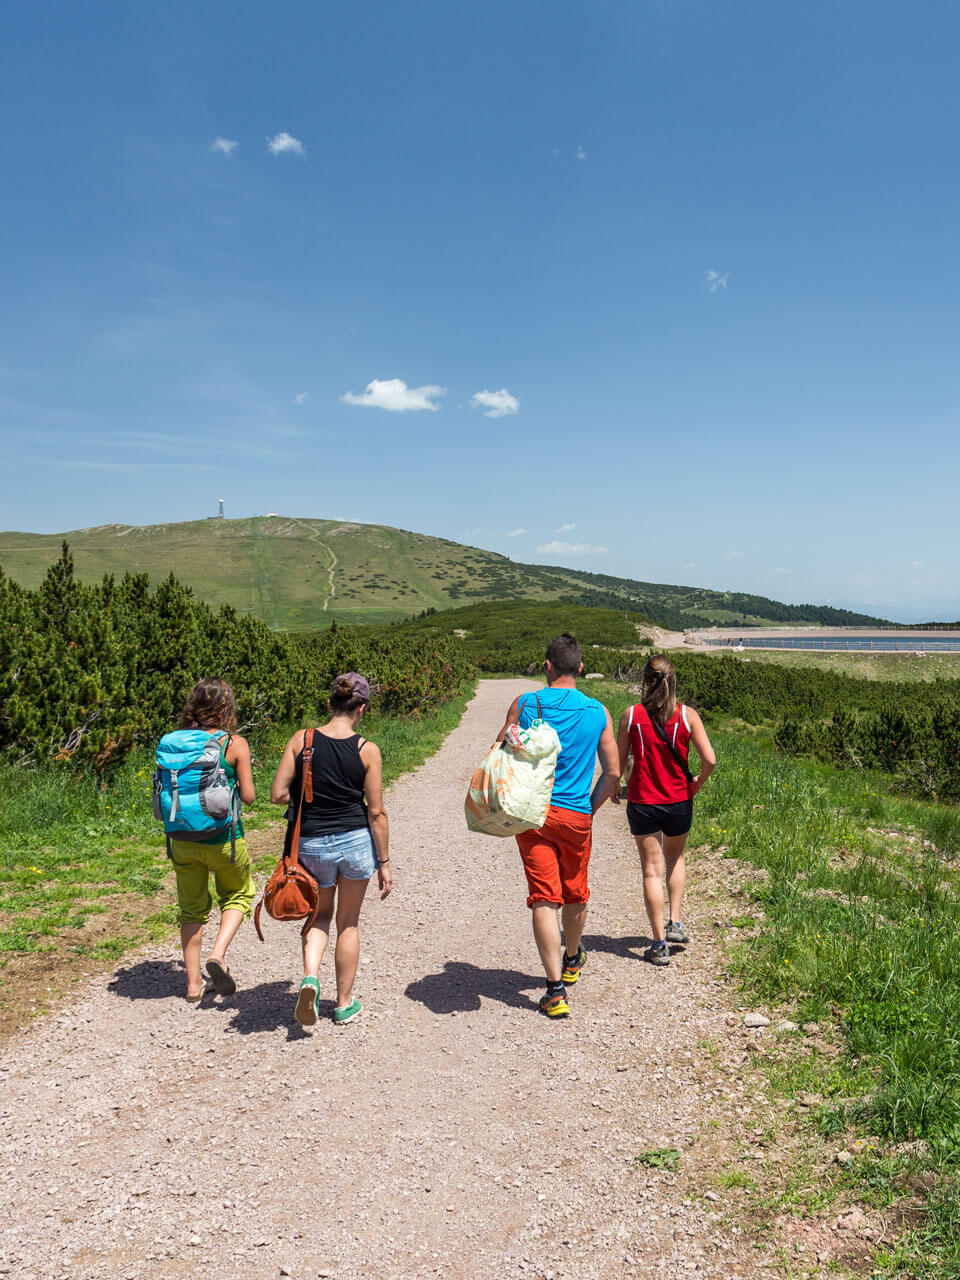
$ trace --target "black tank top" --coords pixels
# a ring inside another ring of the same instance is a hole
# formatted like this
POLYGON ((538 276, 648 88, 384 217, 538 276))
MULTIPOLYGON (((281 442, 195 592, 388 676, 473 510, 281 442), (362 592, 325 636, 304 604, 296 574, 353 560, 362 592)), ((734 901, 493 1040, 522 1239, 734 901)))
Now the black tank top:
MULTIPOLYGON (((329 835, 368 827, 368 816, 363 791, 366 768, 360 756, 361 738, 357 735, 347 739, 336 739, 315 731, 313 738, 312 774, 313 786, 313 800, 304 803, 300 836, 329 835)), ((290 790, 291 806, 288 812, 295 818, 302 785, 303 755, 302 749, 297 758, 295 775, 290 790)))

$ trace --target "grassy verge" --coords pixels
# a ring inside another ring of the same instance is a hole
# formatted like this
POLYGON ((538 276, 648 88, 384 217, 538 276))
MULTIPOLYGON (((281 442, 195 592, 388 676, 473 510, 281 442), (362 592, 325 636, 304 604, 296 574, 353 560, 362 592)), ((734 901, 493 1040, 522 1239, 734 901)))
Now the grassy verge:
MULTIPOLYGON (((772 1084, 784 1097, 806 1096, 810 1126, 846 1158, 801 1194, 787 1187, 772 1208, 814 1213, 833 1199, 846 1197, 883 1214, 894 1242, 879 1245, 874 1258, 874 1276, 960 1277, 960 901, 960 813, 953 807, 913 801, 896 793, 889 778, 833 768, 776 754, 764 731, 714 717, 707 723, 720 764, 697 801, 691 845, 708 845, 752 868, 749 911, 729 922, 730 960, 750 1003, 761 1004, 799 1025, 817 1023, 825 1033, 814 1043, 799 1030, 781 1035, 777 1051, 765 1057, 772 1084)), ((604 699, 615 719, 633 697, 623 689, 606 685, 590 690, 604 699)))
MULTIPOLYGON (((960 679, 960 654, 931 652, 920 658, 913 653, 881 652, 834 652, 810 650, 773 650, 749 649, 745 653, 734 655, 742 661, 763 662, 795 669, 818 668, 861 679, 871 679, 894 682, 928 682, 939 679, 960 679)), ((724 647, 704 647, 696 652, 721 657, 732 652, 724 647)))
MULTIPOLYGON (((103 787, 95 776, 50 766, 30 770, 0 766, 0 954, 39 952, 53 946, 56 939, 79 935, 93 916, 110 914, 120 922, 94 944, 97 958, 111 958, 144 937, 163 934, 175 920, 169 904, 144 917, 133 910, 115 911, 119 894, 134 899, 155 899, 169 874, 161 830, 151 814, 152 753, 140 750, 132 755, 103 787)), ((364 733, 382 746, 387 782, 423 763, 459 721, 472 690, 466 686, 460 695, 435 712, 403 719, 372 715, 364 719, 364 733)), ((282 817, 282 811, 269 804, 269 786, 279 757, 292 729, 277 730, 264 737, 254 762, 257 802, 243 815, 246 829, 253 831, 282 817)), ((273 853, 261 860, 271 864, 273 853)))

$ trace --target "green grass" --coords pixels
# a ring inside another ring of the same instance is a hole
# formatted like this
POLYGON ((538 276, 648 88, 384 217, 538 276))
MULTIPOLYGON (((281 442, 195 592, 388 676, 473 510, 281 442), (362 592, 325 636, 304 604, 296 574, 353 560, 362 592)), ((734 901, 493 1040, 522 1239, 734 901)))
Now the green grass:
MULTIPOLYGON (((960 653, 930 653, 921 659, 910 653, 869 653, 769 650, 752 649, 745 655, 733 654, 739 661, 762 662, 794 669, 822 669, 857 678, 895 682, 931 682, 938 679, 960 679, 960 653)), ((696 651, 718 657, 731 651, 724 648, 702 648, 696 651)))
MULTIPOLYGON (((0 953, 41 950, 63 931, 81 927, 81 918, 102 910, 97 901, 120 893, 149 898, 161 891, 169 873, 161 827, 151 815, 152 753, 141 751, 134 753, 103 787, 97 776, 51 765, 37 768, 0 767, 0 953)), ((461 717, 472 689, 468 689, 436 711, 405 719, 370 714, 363 722, 364 733, 382 747, 385 783, 418 766, 436 750, 461 717)), ((268 736, 253 766, 257 802, 243 813, 245 828, 252 831, 282 818, 283 810, 269 804, 270 782, 290 731, 278 729, 268 736)), ((142 922, 150 937, 162 932, 171 921, 163 911, 142 922)), ((260 859, 260 869, 273 864, 273 854, 260 859)))
MULTIPOLYGON (((922 1225, 908 1223, 896 1243, 879 1251, 875 1276, 960 1278, 960 810, 904 798, 886 776, 844 770, 776 754, 765 731, 730 732, 730 722, 707 716, 707 727, 718 755, 718 767, 697 800, 690 846, 709 844, 758 871, 750 885, 751 909, 727 922, 729 962, 752 1003, 785 1010, 796 1023, 817 1022, 824 1032, 812 1049, 799 1037, 785 1037, 768 1065, 772 1085, 787 1098, 806 1090, 824 1099, 809 1121, 830 1144, 862 1142, 854 1161, 830 1179, 810 1178, 806 1164, 796 1170, 796 1186, 781 1190, 779 1204, 819 1210, 841 1191, 862 1203, 887 1206, 916 1197, 918 1184, 928 1207, 922 1225)), ((608 703, 615 721, 632 696, 620 687, 605 685, 588 690, 608 703)))
MULTIPOLYGON (((918 1162, 889 1161, 897 1145, 920 1138, 929 1142, 929 1162, 942 1188, 958 1188, 960 1124, 960 916, 958 872, 954 864, 960 830, 960 815, 888 793, 882 780, 779 757, 758 743, 718 732, 715 736, 721 765, 697 801, 697 837, 728 846, 729 854, 767 872, 751 891, 765 923, 758 935, 732 949, 734 968, 755 1000, 789 1007, 794 1020, 818 1022, 836 1034, 843 1049, 839 1057, 816 1051, 773 1067, 772 1082, 788 1097, 806 1089, 825 1098, 814 1120, 824 1137, 835 1139, 851 1131, 877 1139, 876 1152, 867 1151, 845 1175, 855 1196, 876 1195, 882 1183, 885 1204, 906 1195, 906 1173, 918 1162)), ((907 1232, 876 1274, 960 1275, 960 1234, 951 1191, 934 1194, 927 1226, 907 1232)))
POLYGON ((679 1167, 680 1154, 679 1150, 672 1148, 658 1148, 644 1151, 633 1157, 633 1164, 638 1167, 643 1167, 674 1171, 679 1167))

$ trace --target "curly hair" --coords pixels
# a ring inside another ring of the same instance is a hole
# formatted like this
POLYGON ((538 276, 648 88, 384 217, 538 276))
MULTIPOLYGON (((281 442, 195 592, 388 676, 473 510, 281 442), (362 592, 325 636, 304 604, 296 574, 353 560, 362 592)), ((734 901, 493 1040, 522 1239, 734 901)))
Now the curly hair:
POLYGON ((218 729, 235 732, 237 726, 235 697, 231 687, 220 676, 200 679, 193 688, 183 708, 181 727, 187 729, 218 729))

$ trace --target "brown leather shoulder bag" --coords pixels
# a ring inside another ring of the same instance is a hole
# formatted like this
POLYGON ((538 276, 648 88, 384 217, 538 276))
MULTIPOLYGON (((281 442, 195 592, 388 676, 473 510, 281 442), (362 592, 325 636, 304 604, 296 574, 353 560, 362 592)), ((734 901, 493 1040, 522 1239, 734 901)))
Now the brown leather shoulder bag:
POLYGON ((301 931, 304 936, 316 920, 319 907, 319 887, 313 876, 299 863, 298 852, 304 798, 308 803, 313 799, 312 780, 312 764, 314 729, 308 729, 305 733, 302 755, 302 768, 300 796, 295 820, 288 822, 283 853, 265 888, 263 895, 254 912, 254 923, 259 939, 263 941, 264 937, 260 924, 261 909, 265 907, 269 916, 281 921, 305 920, 301 931))

